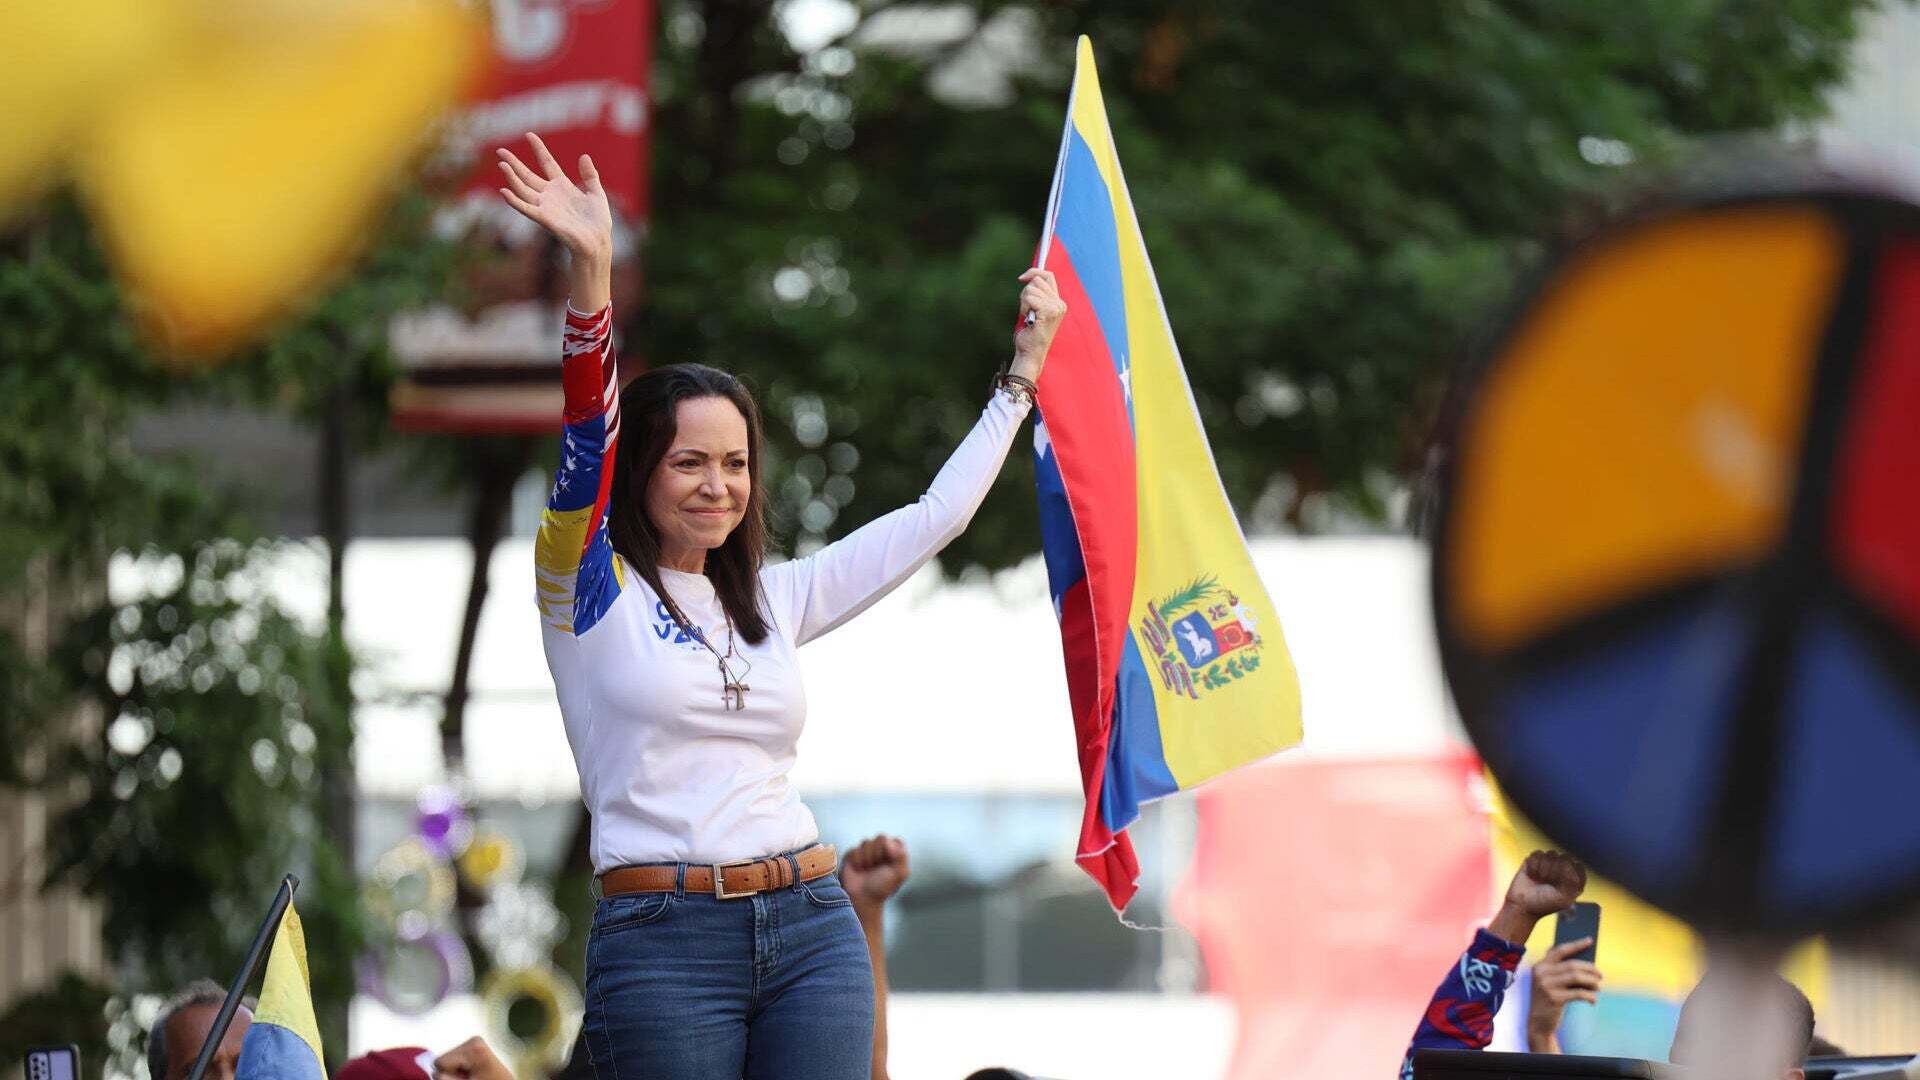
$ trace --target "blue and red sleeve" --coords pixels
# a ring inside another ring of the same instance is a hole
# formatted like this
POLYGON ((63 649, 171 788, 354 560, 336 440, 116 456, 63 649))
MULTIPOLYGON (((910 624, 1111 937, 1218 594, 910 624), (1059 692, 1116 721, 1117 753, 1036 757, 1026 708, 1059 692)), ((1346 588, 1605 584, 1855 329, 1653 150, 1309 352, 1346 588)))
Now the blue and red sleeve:
POLYGON ((1481 929, 1435 992, 1413 1036, 1399 1073, 1401 1080, 1413 1080, 1413 1051, 1423 1049, 1483 1049, 1493 1040, 1493 1020, 1512 981, 1525 949, 1481 929))
POLYGON ((561 460, 536 542, 537 594, 545 621, 554 629, 576 635, 585 633, 603 616, 621 590, 617 565, 612 555, 605 519, 619 434, 619 383, 611 344, 611 305, 594 314, 580 313, 568 305, 563 340, 564 429, 561 460))

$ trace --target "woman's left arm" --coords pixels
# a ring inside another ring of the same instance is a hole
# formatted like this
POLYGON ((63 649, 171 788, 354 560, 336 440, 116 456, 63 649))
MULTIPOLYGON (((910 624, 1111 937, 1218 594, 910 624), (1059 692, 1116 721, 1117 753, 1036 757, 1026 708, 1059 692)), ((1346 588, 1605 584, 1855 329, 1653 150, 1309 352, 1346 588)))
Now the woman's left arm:
MULTIPOLYGON (((801 644, 834 629, 897 587, 963 531, 997 477, 1020 424, 1032 406, 1023 394, 998 388, 980 418, 942 468, 925 494, 915 503, 878 518, 809 557, 774 569, 793 576, 789 582, 796 609, 795 641, 801 644)), ((1021 309, 1015 332, 1015 354, 1008 374, 1036 384, 1053 338, 1067 312, 1051 272, 1035 268, 1022 275, 1021 309)))

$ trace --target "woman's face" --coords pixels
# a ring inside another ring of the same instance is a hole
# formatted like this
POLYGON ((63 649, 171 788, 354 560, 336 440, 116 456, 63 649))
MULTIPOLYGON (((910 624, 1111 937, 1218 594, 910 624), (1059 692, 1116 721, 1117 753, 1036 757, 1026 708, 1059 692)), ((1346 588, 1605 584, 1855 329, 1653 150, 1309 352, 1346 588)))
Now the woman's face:
POLYGON ((732 402, 719 396, 684 399, 676 408, 676 430, 666 452, 646 481, 644 508, 660 539, 660 564, 695 574, 703 571, 706 552, 720 546, 743 518, 751 491, 748 466, 748 431, 745 417, 732 402))

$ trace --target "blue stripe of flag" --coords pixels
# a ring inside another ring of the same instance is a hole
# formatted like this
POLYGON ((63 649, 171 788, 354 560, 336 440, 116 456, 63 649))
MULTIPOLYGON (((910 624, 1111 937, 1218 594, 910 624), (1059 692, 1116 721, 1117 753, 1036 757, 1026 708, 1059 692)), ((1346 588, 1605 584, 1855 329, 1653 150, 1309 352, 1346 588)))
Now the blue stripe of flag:
POLYGON ((312 1048, 306 1041, 289 1029, 268 1021, 256 1021, 246 1031, 236 1069, 236 1080, 326 1080, 323 1069, 312 1048))
MULTIPOLYGON (((1093 307, 1117 374, 1125 375, 1130 369, 1128 322, 1113 200, 1088 145, 1076 128, 1071 134, 1055 227, 1055 239, 1071 253, 1072 265, 1093 307)), ((1131 418, 1131 397, 1129 392, 1128 403, 1131 418)))
POLYGON ((1101 817, 1111 831, 1119 832, 1138 818, 1140 804, 1180 790, 1165 759, 1152 684, 1152 677, 1132 632, 1125 634, 1108 747, 1108 762, 1101 793, 1101 817))
MULTIPOLYGON (((1058 617, 1064 594, 1087 576, 1077 530, 1073 518, 1055 453, 1050 445, 1037 445, 1035 464, 1043 559, 1047 568, 1050 594, 1058 617)), ((1044 432, 1044 417, 1036 427, 1037 435, 1044 432)))

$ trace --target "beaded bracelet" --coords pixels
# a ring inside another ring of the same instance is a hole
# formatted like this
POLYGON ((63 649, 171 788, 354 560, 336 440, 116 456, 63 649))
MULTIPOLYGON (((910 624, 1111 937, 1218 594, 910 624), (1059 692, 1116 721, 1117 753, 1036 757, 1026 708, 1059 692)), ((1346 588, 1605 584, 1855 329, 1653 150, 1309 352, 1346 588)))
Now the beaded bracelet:
POLYGON ((1030 379, 1008 372, 1000 372, 994 380, 993 387, 996 391, 1005 393, 1017 404, 1031 405, 1037 397, 1037 385, 1030 379))

